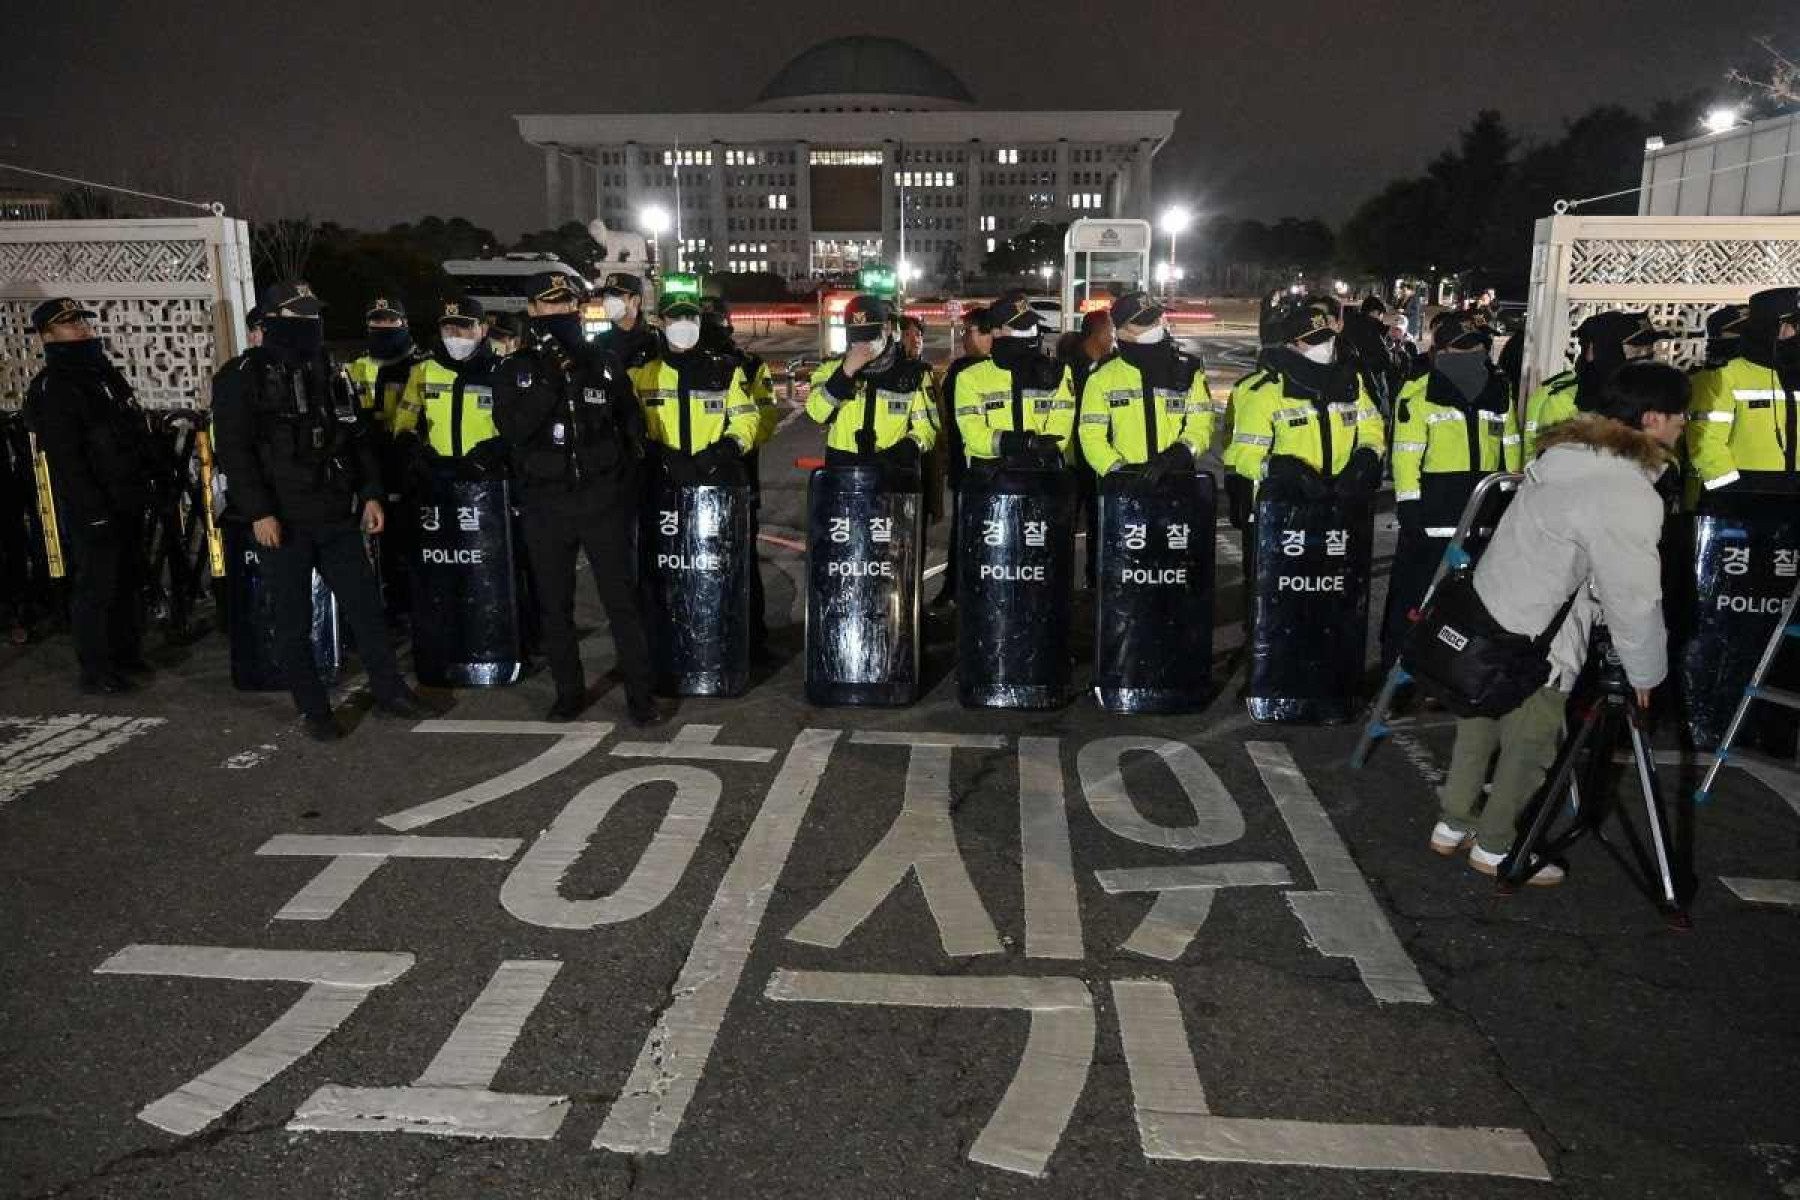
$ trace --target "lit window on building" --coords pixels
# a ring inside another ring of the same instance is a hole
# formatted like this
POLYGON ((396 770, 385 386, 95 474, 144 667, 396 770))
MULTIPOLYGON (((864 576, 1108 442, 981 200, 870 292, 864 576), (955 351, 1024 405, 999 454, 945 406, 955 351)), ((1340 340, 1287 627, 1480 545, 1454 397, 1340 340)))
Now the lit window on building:
POLYGON ((814 149, 809 152, 809 166, 882 166, 884 161, 882 152, 878 150, 824 150, 814 149))

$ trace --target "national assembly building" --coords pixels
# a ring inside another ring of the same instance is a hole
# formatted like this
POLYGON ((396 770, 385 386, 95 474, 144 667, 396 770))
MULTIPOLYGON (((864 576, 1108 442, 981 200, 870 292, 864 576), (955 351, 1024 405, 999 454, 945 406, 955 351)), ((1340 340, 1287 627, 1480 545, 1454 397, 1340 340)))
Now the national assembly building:
POLYGON ((985 252, 1032 224, 1086 217, 1150 217, 1152 159, 1173 131, 1177 111, 1002 111, 981 109, 964 83, 930 55, 900 40, 858 36, 827 41, 798 55, 778 72, 748 109, 731 113, 519 115, 521 137, 544 152, 547 224, 600 219, 613 229, 637 230, 644 210, 660 205, 673 219, 661 242, 663 256, 693 271, 767 271, 795 280, 850 274, 867 262, 910 263, 927 284, 978 271, 985 252))

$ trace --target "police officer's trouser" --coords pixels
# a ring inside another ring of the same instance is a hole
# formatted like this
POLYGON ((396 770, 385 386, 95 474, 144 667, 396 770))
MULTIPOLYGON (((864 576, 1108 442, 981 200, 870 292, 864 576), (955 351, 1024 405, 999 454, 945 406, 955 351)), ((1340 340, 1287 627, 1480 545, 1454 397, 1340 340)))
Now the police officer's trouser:
POLYGON ((93 680, 141 657, 143 568, 142 557, 142 515, 138 513, 115 514, 100 531, 70 522, 63 526, 62 535, 74 572, 71 596, 71 623, 82 679, 93 680))
POLYGON ((1453 530, 1441 536, 1434 536, 1423 527, 1401 527, 1391 568, 1381 637, 1382 665, 1384 670, 1392 666, 1400 651, 1411 623, 1410 616, 1420 603, 1442 558, 1452 539, 1453 530))
POLYGON ((399 675, 383 617, 379 585, 359 526, 349 521, 326 525, 282 524, 279 548, 257 548, 274 608, 277 657, 298 710, 305 715, 324 715, 330 711, 329 697, 315 665, 313 641, 313 572, 315 568, 334 595, 377 699, 402 695, 407 687, 399 675))
POLYGON ((559 697, 573 699, 584 695, 587 687, 573 618, 578 555, 585 554, 608 620, 628 698, 647 701, 653 693, 653 674, 647 636, 642 622, 633 574, 636 478, 609 477, 572 490, 561 484, 531 483, 521 510, 521 523, 540 607, 543 646, 559 697))

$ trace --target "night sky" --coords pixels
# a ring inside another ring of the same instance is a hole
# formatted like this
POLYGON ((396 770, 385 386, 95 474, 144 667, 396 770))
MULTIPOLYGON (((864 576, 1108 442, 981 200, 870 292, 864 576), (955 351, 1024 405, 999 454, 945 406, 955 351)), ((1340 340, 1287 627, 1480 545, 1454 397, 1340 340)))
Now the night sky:
MULTIPOLYGON (((734 110, 746 106, 786 59, 825 38, 866 32, 911 40, 958 73, 984 108, 1179 108, 1177 132, 1155 163, 1158 196, 1244 217, 1320 216, 1334 223, 1390 178, 1419 170, 1481 106, 1498 108, 1526 136, 1553 135, 1563 119, 1607 100, 1635 107, 1699 88, 1729 93, 1728 68, 1758 63, 1757 34, 1793 44, 1800 30, 1796 0, 1501 0, 1461 4, 1237 3, 1197 0, 1081 5, 1044 0, 1007 6, 946 2, 724 4, 646 0, 618 4, 308 0, 291 3, 12 2, 0 81, 0 160, 228 202, 239 216, 304 215, 372 228, 430 213, 466 216, 507 236, 543 223, 542 158, 519 140, 510 113, 734 110)), ((0 185, 37 186, 0 171, 0 185)))

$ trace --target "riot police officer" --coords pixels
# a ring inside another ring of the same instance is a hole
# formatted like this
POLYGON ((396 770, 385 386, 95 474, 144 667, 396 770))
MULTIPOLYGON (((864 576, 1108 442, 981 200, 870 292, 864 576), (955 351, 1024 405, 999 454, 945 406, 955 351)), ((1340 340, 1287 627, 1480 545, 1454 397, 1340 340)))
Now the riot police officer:
POLYGON ((1336 335, 1329 316, 1323 309, 1299 302, 1280 312, 1271 330, 1281 343, 1267 352, 1267 366, 1239 381, 1228 400, 1234 435, 1225 459, 1228 470, 1254 488, 1275 487, 1290 499, 1321 500, 1334 492, 1349 497, 1367 497, 1379 486, 1386 443, 1384 422, 1353 364, 1335 356, 1336 335))
POLYGON ((659 348, 657 332, 649 323, 643 311, 643 283, 638 276, 623 271, 604 275, 599 288, 600 301, 610 327, 595 338, 596 347, 613 355, 625 371, 634 370, 656 355, 659 348))
POLYGON ((1707 499, 1715 505, 1723 498, 1749 494, 1800 495, 1800 310, 1800 288, 1784 287, 1753 293, 1738 332, 1739 340, 1735 355, 1720 368, 1696 375, 1688 434, 1691 468, 1707 499))
POLYGON ((488 335, 489 347, 496 360, 502 359, 517 351, 522 343, 523 327, 518 317, 508 312, 493 314, 490 321, 488 335))
POLYGON ((43 345, 46 365, 29 382, 23 416, 46 462, 64 550, 73 573, 71 616, 82 691, 93 695, 130 691, 126 672, 147 670, 141 652, 142 531, 151 493, 151 453, 144 418, 128 382, 108 358, 91 322, 97 314, 64 296, 36 305, 29 318, 43 345))
POLYGON ((1181 350, 1170 340, 1165 311, 1146 291, 1131 291, 1115 300, 1111 310, 1117 341, 1116 352, 1096 365, 1085 381, 1079 403, 1081 448, 1086 462, 1101 477, 1128 465, 1147 465, 1147 476, 1153 481, 1167 475, 1194 472, 1197 459, 1211 450, 1215 412, 1202 360, 1181 350))
POLYGON ((403 303, 399 299, 383 295, 373 299, 366 310, 367 350, 346 368, 356 391, 358 405, 380 431, 393 433, 402 395, 407 388, 414 366, 426 358, 426 351, 414 345, 403 303))
POLYGON ((377 713, 411 720, 430 715, 399 674, 381 617, 379 588, 365 549, 364 534, 380 534, 385 524, 379 468, 366 416, 360 412, 347 376, 329 360, 322 343, 321 305, 304 282, 273 284, 261 299, 266 314, 264 344, 228 362, 214 377, 212 408, 218 464, 226 476, 229 513, 249 523, 263 559, 274 603, 277 651, 285 677, 308 734, 322 741, 340 737, 311 651, 312 575, 315 568, 335 594, 369 678, 377 713))
MULTIPOLYGON (((994 333, 990 308, 982 307, 964 314, 963 353, 948 365, 940 387, 939 420, 944 436, 945 477, 951 499, 951 530, 956 530, 960 523, 960 488, 967 460, 956 415, 959 383, 963 374, 988 358, 993 349, 994 333)), ((955 605, 958 589, 959 555, 953 552, 948 555, 940 590, 930 603, 930 609, 941 611, 955 605)))
MULTIPOLYGON (((755 448, 743 459, 751 490, 751 543, 758 544, 761 501, 760 451, 773 437, 779 424, 773 375, 765 360, 737 343, 728 303, 721 295, 701 297, 701 349, 724 356, 738 364, 741 384, 756 408, 757 424, 755 448)), ((769 659, 767 640, 766 599, 760 570, 750 571, 750 651, 753 662, 766 663, 769 659)))
POLYGON ((261 346, 263 333, 264 314, 260 305, 253 305, 246 314, 246 345, 250 347, 261 346))
POLYGON ((439 320, 439 349, 416 365, 410 376, 394 425, 396 439, 418 473, 418 464, 429 459, 468 460, 476 468, 497 468, 504 465, 506 449, 497 439, 491 374, 498 363, 488 343, 488 325, 482 305, 472 298, 462 297, 447 301, 439 320))
POLYGON ((957 376, 953 410, 970 471, 988 470, 1000 462, 1061 467, 1072 452, 1076 412, 1068 368, 1042 353, 1040 315, 1030 306, 1023 291, 1013 291, 998 299, 988 314, 993 333, 991 357, 970 364, 957 376))
POLYGON ((758 445, 759 411, 745 389, 739 361, 701 347, 702 327, 700 303, 686 296, 667 299, 661 310, 666 348, 628 373, 641 406, 649 439, 658 446, 662 467, 676 483, 747 483, 744 461, 758 445))
POLYGON ((1728 304, 1715 309, 1706 316, 1705 323, 1706 339, 1703 362, 1696 370, 1717 370, 1739 356, 1742 340, 1741 336, 1748 313, 1747 304, 1728 304))
POLYGON ((811 419, 827 427, 827 465, 854 465, 879 461, 905 472, 918 472, 924 452, 932 449, 937 433, 937 415, 926 386, 927 364, 902 356, 893 304, 882 297, 864 294, 851 298, 844 311, 847 353, 823 362, 813 374, 805 411, 811 419))
POLYGON ((632 533, 637 511, 636 474, 644 433, 643 416, 618 359, 583 339, 578 295, 564 275, 546 273, 534 277, 529 287, 530 340, 494 373, 494 422, 508 444, 525 490, 521 510, 524 537, 539 598, 543 641, 558 695, 547 717, 555 722, 574 719, 589 703, 573 613, 577 557, 585 553, 611 627, 632 722, 648 726, 664 719, 652 695, 652 665, 632 579, 632 533))
POLYGON ((1398 393, 1392 461, 1400 533, 1392 569, 1382 639, 1383 666, 1392 665, 1408 626, 1410 611, 1419 604, 1477 482, 1492 472, 1520 470, 1521 442, 1509 384, 1488 358, 1492 337, 1471 311, 1444 311, 1433 322, 1430 371, 1407 382, 1398 393))
POLYGON ((1648 314, 1609 310, 1589 316, 1574 330, 1581 352, 1574 366, 1544 381, 1526 400, 1522 433, 1524 462, 1530 462, 1536 453, 1537 440, 1550 426, 1569 419, 1596 403, 1605 384, 1622 363, 1650 357, 1657 341, 1672 336, 1656 328, 1648 314))

